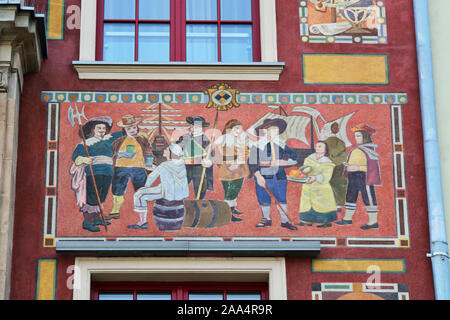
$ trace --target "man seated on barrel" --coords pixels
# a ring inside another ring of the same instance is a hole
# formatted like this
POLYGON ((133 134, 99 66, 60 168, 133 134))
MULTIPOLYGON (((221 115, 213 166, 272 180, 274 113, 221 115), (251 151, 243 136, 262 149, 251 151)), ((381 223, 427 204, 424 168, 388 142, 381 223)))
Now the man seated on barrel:
POLYGON ((184 216, 184 207, 183 200, 189 197, 189 190, 185 165, 184 160, 180 158, 183 154, 182 148, 176 144, 172 144, 164 150, 164 155, 168 160, 163 162, 157 167, 152 166, 151 173, 147 178, 145 186, 136 191, 134 195, 134 210, 139 216, 139 222, 128 226, 129 229, 148 229, 147 215, 148 207, 148 202, 157 200, 154 207, 155 221, 159 229, 164 230, 176 230, 182 227, 184 216), (161 217, 157 217, 163 215, 169 211, 171 212, 167 218, 161 217), (151 185, 160 177, 160 183, 155 186, 151 185), (165 226, 160 225, 162 222, 165 226), (179 216, 175 217, 174 214, 179 216))

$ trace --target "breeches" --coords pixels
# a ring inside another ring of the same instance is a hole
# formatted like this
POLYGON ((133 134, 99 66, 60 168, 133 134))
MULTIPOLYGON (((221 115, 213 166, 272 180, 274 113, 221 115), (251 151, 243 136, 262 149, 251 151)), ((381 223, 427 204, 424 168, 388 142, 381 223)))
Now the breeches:
MULTIPOLYGON (((203 166, 199 165, 187 165, 186 168, 188 184, 192 181, 194 190, 195 196, 197 196, 199 188, 200 188, 200 184, 203 171, 203 166)), ((206 193, 207 189, 207 176, 205 172, 205 175, 204 180, 201 187, 200 199, 203 199, 206 193)))
POLYGON ((233 200, 237 198, 242 188, 244 180, 244 178, 240 179, 228 181, 223 180, 222 183, 225 195, 225 200, 233 200))
POLYGON ((161 197, 161 188, 162 187, 159 186, 155 187, 145 187, 138 190, 134 195, 134 211, 137 212, 147 212, 148 208, 148 202, 154 201, 160 199, 161 197))
POLYGON ((345 205, 346 209, 355 210, 356 208, 356 202, 358 197, 360 193, 367 212, 378 212, 377 200, 374 185, 366 185, 366 173, 361 171, 357 172, 350 172, 348 175, 348 185, 346 197, 346 203, 345 205))
POLYGON ((131 180, 135 191, 145 186, 145 184, 147 177, 146 170, 143 168, 134 168, 120 167, 116 167, 115 170, 112 182, 112 191, 113 195, 120 196, 124 196, 129 180, 131 180))
MULTIPOLYGON (((283 204, 287 203, 286 197, 287 187, 287 180, 278 180, 275 175, 272 179, 266 179, 266 186, 272 193, 279 203, 283 204)), ((272 199, 268 192, 263 188, 258 185, 255 177, 256 190, 258 202, 261 206, 271 206, 272 199)))
MULTIPOLYGON (((108 175, 94 175, 99 197, 102 204, 105 200, 107 195, 111 184, 112 176, 108 175)), ((86 201, 88 205, 94 206, 99 205, 94 185, 93 180, 91 175, 86 175, 86 201)))

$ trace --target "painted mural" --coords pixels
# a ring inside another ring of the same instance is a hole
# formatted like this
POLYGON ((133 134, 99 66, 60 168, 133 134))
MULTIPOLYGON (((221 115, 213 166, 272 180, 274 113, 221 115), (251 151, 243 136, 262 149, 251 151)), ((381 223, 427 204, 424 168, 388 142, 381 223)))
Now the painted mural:
POLYGON ((387 44, 386 12, 384 0, 299 0, 300 25, 301 37, 302 42, 329 43, 364 43, 387 44))
POLYGON ((404 94, 248 94, 223 84, 213 86, 203 93, 146 93, 44 92, 42 98, 48 105, 49 117, 44 245, 53 246, 55 238, 86 237, 198 238, 247 239, 286 238, 290 240, 319 239, 324 246, 364 246, 409 247, 408 221, 404 180, 401 120, 401 105, 407 101, 404 94))
POLYGON ((384 283, 376 284, 364 283, 312 283, 312 299, 315 300, 409 300, 408 284, 384 283))

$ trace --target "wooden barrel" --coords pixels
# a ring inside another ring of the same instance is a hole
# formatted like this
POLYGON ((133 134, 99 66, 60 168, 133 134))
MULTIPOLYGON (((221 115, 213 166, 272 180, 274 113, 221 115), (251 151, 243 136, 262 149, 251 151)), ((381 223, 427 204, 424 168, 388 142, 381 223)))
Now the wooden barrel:
POLYGON ((185 210, 183 200, 179 201, 169 201, 164 199, 160 199, 155 202, 153 209, 153 217, 155 224, 159 230, 164 231, 169 231, 180 230, 183 226, 185 215, 185 210))
POLYGON ((230 223, 232 215, 231 210, 229 206, 225 201, 217 200, 184 200, 185 212, 184 227, 199 228, 207 228, 218 227, 226 225, 230 223))

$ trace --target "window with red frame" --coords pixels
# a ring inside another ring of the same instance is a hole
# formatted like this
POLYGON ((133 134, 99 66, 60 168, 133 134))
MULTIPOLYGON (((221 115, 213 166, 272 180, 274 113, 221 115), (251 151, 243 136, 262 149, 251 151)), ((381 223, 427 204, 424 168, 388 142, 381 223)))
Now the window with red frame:
POLYGON ((153 282, 149 283, 123 282, 94 282, 92 285, 91 299, 94 300, 268 300, 268 289, 266 283, 193 283, 189 282, 183 283, 161 283, 153 282))
POLYGON ((122 62, 138 61, 143 62, 164 62, 175 61, 198 62, 252 62, 260 61, 259 24, 259 0, 98 0, 97 61, 122 62))

